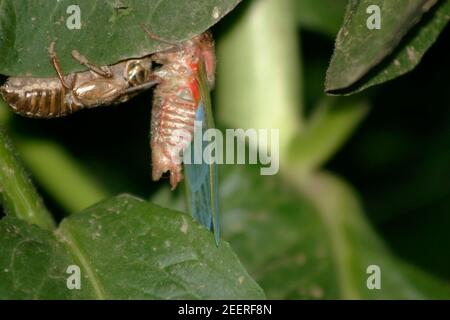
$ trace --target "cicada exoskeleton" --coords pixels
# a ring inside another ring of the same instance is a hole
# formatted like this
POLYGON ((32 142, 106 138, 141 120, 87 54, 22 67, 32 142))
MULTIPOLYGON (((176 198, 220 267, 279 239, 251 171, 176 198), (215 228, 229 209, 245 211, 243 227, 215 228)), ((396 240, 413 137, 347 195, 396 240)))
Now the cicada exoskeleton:
POLYGON ((6 102, 10 105, 14 112, 27 117, 38 118, 50 118, 61 117, 73 113, 82 109, 122 103, 130 99, 140 92, 145 90, 156 84, 152 75, 152 61, 150 57, 146 57, 139 59, 129 59, 110 66, 98 67, 90 63, 76 51, 72 53, 75 59, 87 67, 88 71, 74 73, 64 76, 54 51, 54 42, 49 49, 51 60, 56 70, 58 77, 45 78, 23 77, 10 77, 0 88, 0 92, 6 102))

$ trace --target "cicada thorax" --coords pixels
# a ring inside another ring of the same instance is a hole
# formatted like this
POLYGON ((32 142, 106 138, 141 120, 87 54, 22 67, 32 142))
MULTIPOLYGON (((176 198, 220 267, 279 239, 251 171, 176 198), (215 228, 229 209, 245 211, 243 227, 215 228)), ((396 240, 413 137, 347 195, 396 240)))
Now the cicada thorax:
POLYGON ((183 152, 191 142, 194 134, 194 125, 196 114, 201 103, 198 72, 200 63, 205 63, 209 85, 212 87, 214 83, 214 70, 215 66, 214 53, 214 44, 210 33, 205 33, 183 43, 176 47, 164 52, 157 53, 152 57, 154 61, 162 65, 155 73, 160 82, 155 91, 152 111, 151 134, 152 164, 152 176, 154 180, 159 180, 164 172, 170 171, 170 182, 173 189, 182 179, 182 172, 181 161, 183 152))
POLYGON ((102 76, 92 70, 70 74, 64 77, 64 81, 69 87, 64 86, 58 77, 46 78, 20 77, 10 77, 0 88, 0 92, 6 102, 10 105, 14 112, 27 117, 38 118, 52 118, 66 116, 82 109, 114 104, 123 103, 138 94, 139 90, 132 91, 128 89, 136 88, 150 82, 152 78, 151 71, 151 58, 143 58, 124 61, 108 67, 110 73, 109 77, 102 76))
POLYGON ((129 89, 135 88, 138 89, 142 86, 152 81, 151 58, 149 58, 127 60, 109 67, 110 77, 105 77, 100 75, 95 72, 91 71, 75 74, 74 84, 72 84, 73 89, 72 94, 67 96, 67 102, 84 108, 90 108, 109 105, 119 104, 129 100, 142 91, 140 90, 130 91, 129 89))

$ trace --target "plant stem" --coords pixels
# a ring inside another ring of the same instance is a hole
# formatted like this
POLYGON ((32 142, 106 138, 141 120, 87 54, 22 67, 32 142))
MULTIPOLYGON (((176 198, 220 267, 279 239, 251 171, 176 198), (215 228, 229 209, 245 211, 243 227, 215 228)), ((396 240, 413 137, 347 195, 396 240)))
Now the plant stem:
MULTIPOLYGON (((262 0, 249 2, 238 9, 239 19, 218 39, 217 52, 218 57, 217 86, 215 91, 216 97, 218 117, 220 123, 229 127, 248 129, 280 129, 280 134, 280 160, 286 156, 290 141, 295 135, 303 129, 304 122, 303 115, 302 63, 300 58, 298 26, 294 16, 293 0, 262 0)), ((256 146, 250 141, 250 147, 264 150, 271 147, 268 142, 260 140, 256 146)))
POLYGON ((55 223, 51 215, 44 205, 42 200, 38 194, 27 174, 16 156, 10 140, 4 129, 0 127, 0 187, 2 204, 7 215, 15 216, 28 222, 28 223, 35 224, 45 229, 51 230, 55 227, 55 223))
POLYGON ((92 205, 95 203, 112 195, 100 184, 95 180, 89 172, 68 154, 67 150, 52 141, 30 138, 32 137, 21 137, 16 144, 24 162, 32 173, 35 179, 58 203, 67 213, 72 214, 92 205))

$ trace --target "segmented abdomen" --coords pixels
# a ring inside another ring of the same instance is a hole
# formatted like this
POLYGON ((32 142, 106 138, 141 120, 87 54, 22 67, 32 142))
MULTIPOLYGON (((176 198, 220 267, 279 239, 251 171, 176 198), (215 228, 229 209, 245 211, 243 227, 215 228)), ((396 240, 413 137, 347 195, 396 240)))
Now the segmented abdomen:
POLYGON ((158 86, 154 93, 154 101, 152 111, 151 134, 152 161, 153 165, 152 174, 154 180, 158 180, 164 172, 170 171, 170 181, 173 189, 182 178, 181 160, 182 152, 190 143, 193 137, 195 116, 198 106, 187 83, 182 78, 175 86, 172 79, 163 82, 158 86))
POLYGON ((66 94, 71 92, 63 87, 58 78, 32 78, 10 77, 5 84, 0 87, 0 91, 4 99, 16 113, 27 117, 38 118, 48 118, 61 117, 79 110, 80 106, 74 103, 71 99, 67 99, 66 94))

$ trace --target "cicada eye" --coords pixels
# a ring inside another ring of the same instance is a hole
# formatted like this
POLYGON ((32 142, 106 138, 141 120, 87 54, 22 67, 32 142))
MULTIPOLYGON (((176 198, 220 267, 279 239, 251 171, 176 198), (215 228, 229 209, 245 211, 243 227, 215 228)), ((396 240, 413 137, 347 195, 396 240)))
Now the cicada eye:
POLYGON ((145 83, 149 77, 149 68, 147 68, 140 63, 135 61, 128 63, 126 74, 125 76, 127 81, 128 81, 131 86, 134 86, 145 83))

